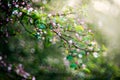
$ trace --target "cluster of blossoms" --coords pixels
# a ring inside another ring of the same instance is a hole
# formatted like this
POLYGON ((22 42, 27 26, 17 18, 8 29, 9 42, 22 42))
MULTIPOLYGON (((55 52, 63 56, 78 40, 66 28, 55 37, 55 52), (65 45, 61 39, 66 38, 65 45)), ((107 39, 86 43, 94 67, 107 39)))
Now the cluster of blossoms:
MULTIPOLYGON (((17 18, 13 16, 15 16, 20 17, 24 14, 18 10, 22 8, 23 8, 28 10, 29 12, 32 11, 31 4, 29 4, 30 0, 0 0, 0 35, 1 41, 0 39, 0 44, 4 44, 8 43, 7 38, 8 38, 12 35, 13 36, 15 35, 13 34, 8 30, 7 25, 8 23, 12 23, 12 24, 16 22, 14 21, 20 21, 15 19, 17 18)), ((31 75, 24 70, 22 64, 13 64, 6 62, 5 58, 6 59, 7 57, 5 56, 7 55, 1 52, 0 53, 0 68, 1 68, 5 71, 9 73, 15 72, 18 76, 19 75, 25 79, 27 79, 31 78, 32 80, 36 80, 35 79, 34 75, 32 78, 31 76, 31 75)))
POLYGON ((32 10, 30 11, 32 12, 26 11, 25 12, 23 8, 23 12, 29 17, 28 22, 30 18, 30 22, 33 26, 35 26, 34 30, 35 31, 30 33, 34 35, 34 36, 40 40, 44 40, 45 42, 45 46, 49 46, 53 44, 51 43, 56 43, 57 41, 61 41, 62 44, 60 45, 66 49, 66 53, 65 56, 67 56, 66 59, 69 60, 70 64, 70 68, 71 67, 75 69, 78 69, 82 67, 85 69, 85 64, 84 58, 89 55, 93 55, 96 59, 101 51, 101 50, 98 46, 95 40, 94 39, 93 33, 89 28, 84 25, 84 22, 82 22, 74 23, 77 21, 73 20, 73 22, 69 22, 71 18, 67 18, 67 15, 71 14, 64 13, 60 14, 61 13, 56 14, 52 14, 40 13, 36 11, 32 10), (65 24, 68 22, 70 24, 65 24))
POLYGON ((11 36, 14 36, 16 34, 14 33, 10 33, 12 32, 8 30, 7 26, 11 26, 6 24, 8 24, 8 23, 12 24, 16 22, 16 21, 20 21, 14 16, 12 15, 16 15, 17 17, 21 17, 23 13, 18 10, 21 8, 26 8, 32 10, 30 9, 31 7, 30 3, 29 5, 30 0, 0 0, 0 13, 1 11, 0 16, 0 36, 1 38, 6 37, 7 38, 11 36))
MULTIPOLYGON (((18 11, 17 13, 17 8, 21 8, 19 7, 23 8, 21 7, 27 7, 27 8, 31 5, 28 5, 29 1, 30 0, 8 0, 10 1, 6 0, 0 0, 0 4, 1 8, 0 6, 0 11, 4 13, 1 13, 0 20, 0 26, 4 25, 12 20, 12 18, 10 17, 12 13, 14 14, 18 14, 18 11)), ((20 16, 22 14, 20 13, 19 13, 20 16)))

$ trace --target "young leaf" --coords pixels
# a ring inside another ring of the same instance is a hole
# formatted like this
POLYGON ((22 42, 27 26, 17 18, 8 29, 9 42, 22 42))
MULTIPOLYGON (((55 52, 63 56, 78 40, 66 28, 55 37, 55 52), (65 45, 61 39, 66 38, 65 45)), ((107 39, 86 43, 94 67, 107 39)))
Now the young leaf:
POLYGON ((84 31, 84 28, 80 25, 76 26, 75 25, 75 29, 78 33, 80 31, 84 31))
POLYGON ((77 64, 73 63, 69 65, 71 66, 70 67, 75 69, 76 67, 77 69, 77 64))
POLYGON ((67 57, 68 60, 73 60, 73 56, 69 55, 67 57))

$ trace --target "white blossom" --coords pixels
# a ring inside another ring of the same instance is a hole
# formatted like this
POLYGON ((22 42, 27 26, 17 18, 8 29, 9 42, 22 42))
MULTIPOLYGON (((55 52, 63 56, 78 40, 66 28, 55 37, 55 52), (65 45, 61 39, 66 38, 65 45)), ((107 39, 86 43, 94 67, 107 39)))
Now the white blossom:
POLYGON ((94 46, 96 43, 94 40, 93 42, 90 43, 94 46))
POLYGON ((76 54, 78 53, 73 53, 74 56, 78 55, 76 54))
POLYGON ((87 52, 87 56, 88 55, 91 53, 87 52))
POLYGON ((79 37, 79 34, 78 33, 74 34, 77 36, 75 37, 79 37))
POLYGON ((18 14, 18 10, 14 10, 12 13, 12 14, 17 15, 18 14))
POLYGON ((26 6, 25 8, 22 9, 27 10, 26 6))
POLYGON ((86 65, 84 64, 82 64, 82 68, 85 69, 86 67, 86 65))
POLYGON ((19 69, 18 69, 15 70, 18 75, 20 71, 19 69))
POLYGON ((11 7, 11 5, 12 4, 8 3, 8 7, 11 7))
POLYGON ((29 8, 28 11, 28 13, 34 10, 32 9, 34 8, 29 8))
POLYGON ((0 60, 2 60, 2 56, 0 56, 0 60))
POLYGON ((42 40, 45 40, 45 37, 42 37, 42 40))
POLYGON ((16 8, 20 7, 18 6, 20 5, 15 5, 16 8))
POLYGON ((77 56, 80 58, 84 57, 80 54, 77 56))
POLYGON ((94 52, 93 55, 96 59, 98 56, 99 56, 97 52, 94 52))
POLYGON ((88 47, 89 50, 93 50, 93 47, 88 47))
POLYGON ((8 66, 8 71, 11 71, 12 69, 12 67, 10 66, 8 66))
POLYGON ((48 41, 52 42, 54 40, 51 39, 48 41))
POLYGON ((45 0, 43 0, 42 3, 45 4, 48 2, 45 0))
POLYGON ((70 45, 71 44, 74 42, 71 40, 68 41, 70 45))
POLYGON ((53 14, 48 14, 48 17, 51 17, 52 15, 53 14))
POLYGON ((80 49, 76 49, 77 52, 80 52, 80 49))

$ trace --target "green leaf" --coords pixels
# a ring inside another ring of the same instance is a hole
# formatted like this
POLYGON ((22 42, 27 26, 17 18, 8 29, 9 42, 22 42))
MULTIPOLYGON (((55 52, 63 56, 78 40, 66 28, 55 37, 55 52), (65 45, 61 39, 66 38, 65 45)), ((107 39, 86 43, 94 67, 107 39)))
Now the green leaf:
POLYGON ((71 66, 70 67, 75 69, 76 67, 77 69, 77 64, 73 63, 69 65, 71 66))
POLYGON ((44 45, 45 43, 45 47, 50 47, 51 46, 50 37, 46 37, 45 40, 45 41, 44 45))
POLYGON ((39 24, 39 29, 45 29, 47 27, 43 24, 39 24))
POLYGON ((40 14, 37 12, 33 12, 31 15, 32 18, 35 19, 39 19, 40 18, 40 14))
POLYGON ((82 49, 86 48, 86 45, 84 43, 80 43, 79 45, 81 49, 82 47, 82 49))
POLYGON ((80 25, 76 26, 75 25, 75 30, 79 32, 80 31, 84 31, 84 28, 80 25))
POLYGON ((90 73, 91 71, 87 68, 86 68, 82 70, 86 73, 90 73))
POLYGON ((72 53, 76 53, 76 50, 71 50, 70 52, 72 53))
POLYGON ((73 56, 69 55, 67 57, 68 60, 73 60, 73 56))
POLYGON ((102 49, 103 51, 107 51, 107 49, 105 45, 102 45, 102 49))
POLYGON ((86 52, 82 50, 81 49, 80 54, 85 55, 86 53, 86 52))
POLYGON ((47 31, 47 36, 52 37, 53 36, 53 32, 49 29, 47 31))
POLYGON ((48 27, 51 29, 53 29, 53 26, 51 25, 48 27))
POLYGON ((90 35, 86 35, 88 36, 83 37, 83 41, 87 41, 91 40, 91 36, 90 35))
POLYGON ((40 19, 36 19, 38 20, 35 20, 35 24, 40 24, 41 20, 40 22, 40 19))

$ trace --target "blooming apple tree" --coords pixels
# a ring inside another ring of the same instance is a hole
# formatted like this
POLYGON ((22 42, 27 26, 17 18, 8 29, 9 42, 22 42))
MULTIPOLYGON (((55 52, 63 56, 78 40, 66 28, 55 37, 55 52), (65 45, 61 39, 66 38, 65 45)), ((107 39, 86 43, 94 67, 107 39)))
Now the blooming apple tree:
MULTIPOLYGON (((85 23, 80 20, 76 20, 74 16, 75 12, 70 9, 68 9, 65 11, 58 13, 48 13, 43 10, 35 10, 30 2, 30 0, 0 0, 0 12, 4 12, 2 13, 0 13, 0 38, 6 43, 7 43, 7 39, 9 39, 9 37, 14 36, 20 33, 20 32, 19 28, 17 31, 13 26, 10 30, 8 26, 7 28, 6 26, 8 23, 12 24, 16 23, 20 26, 18 27, 23 27, 26 32, 28 32, 31 37, 34 37, 40 41, 44 44, 44 47, 50 47, 50 46, 59 42, 61 43, 61 47, 62 47, 64 51, 63 52, 66 57, 65 60, 69 61, 69 66, 74 69, 80 71, 78 70, 85 69, 83 70, 87 69, 86 62, 89 57, 87 56, 93 56, 93 58, 95 58, 99 57, 101 52, 103 51, 100 47, 95 40, 94 35, 94 34, 90 28, 85 23)), ((34 80, 35 79, 34 75, 33 77, 29 77, 30 75, 30 74, 24 71, 22 63, 17 65, 14 65, 14 69, 15 72, 19 75, 25 78, 30 78, 30 79, 34 80)), ((8 67, 8 70, 11 70, 13 66, 12 64, 9 64, 5 63, 4 59, 2 59, 4 54, 0 54, 0 67, 1 65, 4 67, 8 67)))

